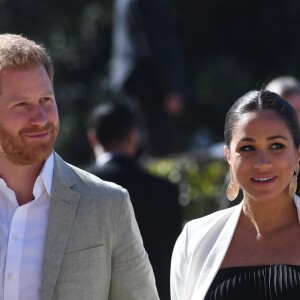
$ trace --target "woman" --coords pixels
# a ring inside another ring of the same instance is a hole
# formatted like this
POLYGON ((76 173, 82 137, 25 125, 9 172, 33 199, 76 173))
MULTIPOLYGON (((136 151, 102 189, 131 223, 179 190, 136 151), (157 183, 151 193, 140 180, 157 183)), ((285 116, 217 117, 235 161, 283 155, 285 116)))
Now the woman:
POLYGON ((232 178, 227 190, 227 197, 231 200, 235 199, 241 187, 244 197, 243 202, 238 205, 187 223, 177 241, 173 253, 171 271, 171 288, 172 300, 256 299, 300 299, 300 228, 299 224, 300 208, 300 198, 295 195, 300 157, 299 143, 300 131, 296 112, 292 106, 276 94, 268 91, 251 91, 237 100, 227 114, 225 124, 225 154, 229 164, 232 178))

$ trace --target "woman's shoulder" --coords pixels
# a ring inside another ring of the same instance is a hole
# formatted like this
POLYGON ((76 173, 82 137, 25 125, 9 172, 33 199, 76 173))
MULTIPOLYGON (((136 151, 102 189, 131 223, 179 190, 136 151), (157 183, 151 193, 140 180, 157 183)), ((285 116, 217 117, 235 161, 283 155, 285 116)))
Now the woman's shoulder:
POLYGON ((197 219, 192 220, 186 223, 182 231, 180 239, 190 250, 198 246, 205 241, 212 243, 216 240, 222 231, 228 221, 235 211, 237 218, 241 209, 241 204, 228 208, 221 210, 215 212, 197 219))
POLYGON ((173 261, 190 261, 190 263, 195 262, 199 263, 199 260, 204 259, 207 253, 212 249, 222 233, 223 231, 223 236, 228 237, 234 229, 240 213, 242 204, 240 204, 226 209, 220 210, 197 219, 192 220, 186 223, 176 243, 173 254, 173 261))
POLYGON ((222 221, 226 221, 231 215, 234 211, 238 209, 238 206, 234 206, 232 207, 216 211, 205 216, 195 219, 188 221, 185 226, 189 228, 189 229, 203 227, 218 223, 222 221))

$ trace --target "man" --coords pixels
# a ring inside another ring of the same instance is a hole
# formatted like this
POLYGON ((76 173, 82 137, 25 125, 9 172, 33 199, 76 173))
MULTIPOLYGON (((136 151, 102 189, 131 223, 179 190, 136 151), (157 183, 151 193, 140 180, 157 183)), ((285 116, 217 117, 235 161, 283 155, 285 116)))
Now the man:
POLYGON ((52 150, 59 131, 59 120, 53 88, 53 68, 50 59, 42 47, 22 36, 10 34, 0 34, 0 191, 1 195, 0 208, 0 240, 1 244, 0 257, 0 298, 10 300, 49 300, 136 299, 158 299, 152 268, 147 258, 128 194, 123 188, 104 182, 94 176, 66 163, 52 150))
POLYGON ((143 239, 146 251, 148 252, 150 261, 153 267, 160 299, 165 300, 170 300, 170 292, 169 277, 171 256, 174 244, 181 230, 181 215, 180 206, 178 200, 178 187, 168 181, 150 174, 137 162, 136 153, 139 143, 139 136, 138 132, 139 128, 136 118, 136 113, 123 102, 112 101, 101 105, 95 108, 91 114, 91 126, 88 132, 88 137, 91 145, 94 150, 96 158, 96 163, 87 169, 102 179, 114 182, 124 187, 129 191, 137 220, 143 239))

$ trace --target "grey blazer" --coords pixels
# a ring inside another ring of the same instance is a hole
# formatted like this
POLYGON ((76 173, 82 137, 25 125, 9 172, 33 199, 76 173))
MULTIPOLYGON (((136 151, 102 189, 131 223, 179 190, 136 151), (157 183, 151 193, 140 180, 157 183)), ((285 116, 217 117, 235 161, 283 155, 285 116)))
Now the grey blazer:
POLYGON ((68 164, 55 153, 55 159, 50 208, 44 255, 41 292, 41 300, 108 300, 154 300, 159 299, 156 289, 154 275, 146 252, 143 246, 142 239, 135 218, 133 210, 127 191, 117 185, 105 182, 86 172, 68 164))

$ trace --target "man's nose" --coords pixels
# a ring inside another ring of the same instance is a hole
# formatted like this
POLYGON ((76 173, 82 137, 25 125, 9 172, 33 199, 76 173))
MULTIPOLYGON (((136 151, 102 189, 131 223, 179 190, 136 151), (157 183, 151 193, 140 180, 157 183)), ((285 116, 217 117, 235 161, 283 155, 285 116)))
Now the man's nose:
POLYGON ((31 114, 30 123, 33 125, 44 126, 47 122, 48 120, 47 115, 44 109, 41 105, 33 105, 31 109, 31 114))

